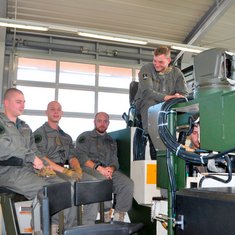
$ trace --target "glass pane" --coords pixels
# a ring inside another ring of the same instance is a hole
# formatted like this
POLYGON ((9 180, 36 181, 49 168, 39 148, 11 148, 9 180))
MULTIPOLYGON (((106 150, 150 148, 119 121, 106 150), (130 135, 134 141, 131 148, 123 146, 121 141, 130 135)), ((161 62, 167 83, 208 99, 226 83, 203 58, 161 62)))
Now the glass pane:
POLYGON ((18 86, 16 87, 24 93, 25 101, 26 101, 25 105, 25 109, 42 110, 46 110, 47 106, 47 104, 51 101, 55 100, 55 90, 52 88, 46 88, 34 87, 22 86, 18 86))
POLYGON ((72 137, 73 141, 76 141, 77 138, 81 133, 85 131, 92 130, 94 127, 93 119, 77 118, 72 118, 62 117, 62 118, 59 125, 60 125, 61 128, 72 137))
POLYGON ((128 111, 129 107, 129 95, 127 94, 113 93, 99 92, 98 96, 98 111, 103 111, 108 113, 109 114, 118 114, 122 115, 123 113, 128 111))
MULTIPOLYGON (((94 125, 93 118, 92 119, 84 118, 72 118, 62 117, 62 118, 59 125, 60 125, 61 128, 72 137, 73 141, 76 141, 77 137, 82 133, 86 131, 89 131, 94 129, 94 125)), ((118 130, 126 128, 126 124, 124 120, 122 121, 114 120, 110 120, 110 124, 108 129, 107 131, 109 132, 118 130)))
POLYGON ((128 68, 121 68, 105 66, 100 66, 99 69, 99 86, 109 87, 124 88, 128 89, 129 87, 129 85, 132 79, 132 70, 128 68))
POLYGON ((42 125, 47 121, 47 117, 45 116, 37 116, 25 115, 21 115, 19 118, 24 121, 29 125, 32 130, 33 131, 34 131, 42 125))
POLYGON ((63 111, 76 112, 94 113, 95 93, 92 91, 71 90, 67 89, 59 89, 59 94, 58 99, 61 104, 63 108, 63 111))
POLYGON ((88 64, 84 64, 67 62, 61 62, 60 65, 60 69, 59 82, 62 83, 72 84, 87 85, 95 85, 95 65, 88 64))
POLYGON ((56 78, 56 61, 48 60, 35 59, 27 58, 19 58, 18 60, 17 79, 18 80, 36 81, 47 82, 55 82, 56 78))

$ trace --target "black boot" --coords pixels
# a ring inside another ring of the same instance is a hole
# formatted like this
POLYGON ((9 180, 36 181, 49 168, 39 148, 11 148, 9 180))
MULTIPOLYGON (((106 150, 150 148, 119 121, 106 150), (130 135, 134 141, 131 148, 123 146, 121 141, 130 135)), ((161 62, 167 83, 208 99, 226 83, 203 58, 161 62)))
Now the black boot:
POLYGON ((133 151, 134 159, 132 160, 145 160, 145 151, 147 142, 147 138, 144 134, 144 131, 142 129, 138 128, 137 127, 134 135, 133 144, 133 151))
POLYGON ((149 135, 148 134, 149 146, 150 150, 150 154, 151 160, 156 160, 157 158, 157 152, 155 148, 149 135))

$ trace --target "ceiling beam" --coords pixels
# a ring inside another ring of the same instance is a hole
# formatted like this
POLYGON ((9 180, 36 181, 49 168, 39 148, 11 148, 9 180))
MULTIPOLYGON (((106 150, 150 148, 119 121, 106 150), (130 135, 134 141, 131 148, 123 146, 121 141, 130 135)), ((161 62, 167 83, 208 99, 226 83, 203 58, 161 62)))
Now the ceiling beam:
MULTIPOLYGON (((199 42, 200 40, 205 34, 208 30, 212 28, 212 27, 221 17, 234 3, 234 0, 216 0, 214 3, 199 21, 187 36, 182 43, 186 44, 191 45, 199 42)), ((184 52, 180 51, 176 57, 174 63, 176 63, 178 59, 182 56, 184 52)))
POLYGON ((199 21, 196 25, 184 40, 183 43, 188 44, 190 44, 197 43, 200 39, 208 30, 212 28, 212 27, 230 7, 234 4, 234 0, 217 0, 204 15, 199 21))

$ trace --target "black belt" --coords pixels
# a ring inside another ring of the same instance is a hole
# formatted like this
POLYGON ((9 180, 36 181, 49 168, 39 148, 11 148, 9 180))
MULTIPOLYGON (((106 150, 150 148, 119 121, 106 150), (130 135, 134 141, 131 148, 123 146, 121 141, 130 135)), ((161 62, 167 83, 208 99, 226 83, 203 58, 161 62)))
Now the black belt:
POLYGON ((12 157, 6 160, 0 161, 0 166, 23 166, 23 159, 15 157, 12 157))

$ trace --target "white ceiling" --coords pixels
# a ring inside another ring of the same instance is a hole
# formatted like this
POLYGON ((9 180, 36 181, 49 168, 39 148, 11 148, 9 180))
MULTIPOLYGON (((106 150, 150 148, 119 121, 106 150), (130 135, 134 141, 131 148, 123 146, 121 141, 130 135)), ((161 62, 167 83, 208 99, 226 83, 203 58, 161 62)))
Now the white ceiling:
POLYGON ((148 38, 158 40, 170 41, 178 43, 185 43, 205 47, 222 47, 235 52, 235 0, 138 0, 7 0, 7 17, 17 19, 34 21, 53 24, 60 24, 113 33, 148 38))

